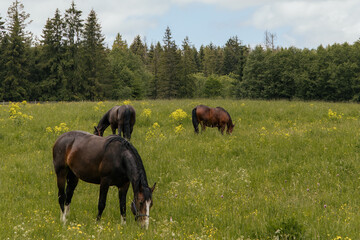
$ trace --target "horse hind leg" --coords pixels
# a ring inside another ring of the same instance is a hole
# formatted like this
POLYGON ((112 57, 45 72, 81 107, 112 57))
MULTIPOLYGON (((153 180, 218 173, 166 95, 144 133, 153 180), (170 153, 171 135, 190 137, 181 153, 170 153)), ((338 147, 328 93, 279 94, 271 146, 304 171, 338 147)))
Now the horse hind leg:
POLYGON ((60 207, 61 212, 60 215, 60 221, 64 222, 65 224, 66 220, 65 209, 64 207, 66 198, 65 188, 66 180, 66 170, 67 169, 63 168, 57 171, 56 172, 57 177, 58 195, 58 200, 60 207))
POLYGON ((98 206, 98 211, 97 220, 98 222, 101 218, 103 211, 104 210, 106 205, 106 201, 108 190, 110 185, 106 180, 102 179, 100 185, 100 190, 98 206))
POLYGON ((66 217, 69 215, 70 211, 70 205, 73 195, 75 189, 78 183, 78 179, 75 175, 70 169, 66 177, 67 182, 66 193, 66 198, 64 206, 63 217, 65 221, 64 222, 66 221, 66 217))

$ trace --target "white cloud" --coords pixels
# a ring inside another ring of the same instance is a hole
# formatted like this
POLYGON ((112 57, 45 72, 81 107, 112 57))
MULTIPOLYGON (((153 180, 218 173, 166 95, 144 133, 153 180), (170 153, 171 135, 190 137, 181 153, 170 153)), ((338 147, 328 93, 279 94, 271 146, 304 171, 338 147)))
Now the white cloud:
MULTIPOLYGON (((289 2, 281 1, 271 4, 261 6, 254 14, 247 24, 251 25, 260 29, 266 29, 273 31, 283 28, 290 29, 286 32, 287 38, 298 39, 302 41, 304 46, 314 46, 331 44, 336 42, 341 43, 347 41, 351 43, 357 40, 360 33, 360 17, 359 19, 360 2, 350 0, 344 1, 293 1, 289 2)), ((296 45, 302 45, 298 40, 296 45)))

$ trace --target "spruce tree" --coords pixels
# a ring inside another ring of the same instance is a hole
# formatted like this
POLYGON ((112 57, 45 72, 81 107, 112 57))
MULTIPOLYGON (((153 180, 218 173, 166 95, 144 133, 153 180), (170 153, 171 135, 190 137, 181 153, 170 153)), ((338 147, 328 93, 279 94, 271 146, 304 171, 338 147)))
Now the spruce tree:
POLYGON ((84 88, 84 95, 87 100, 93 100, 98 99, 103 96, 102 84, 106 84, 107 75, 108 71, 108 60, 106 54, 106 50, 104 44, 105 39, 101 31, 101 27, 98 21, 96 13, 94 10, 91 10, 84 27, 83 38, 83 42, 81 54, 82 59, 81 63, 82 67, 81 68, 83 80, 84 88))
POLYGON ((196 65, 195 56, 188 37, 186 37, 183 42, 182 47, 181 55, 180 72, 180 78, 179 97, 188 98, 189 98, 193 97, 194 89, 194 77, 192 76, 196 71, 196 65))
POLYGON ((66 82, 63 69, 64 69, 63 63, 64 53, 63 39, 62 38, 63 34, 63 30, 64 24, 61 18, 60 11, 57 9, 53 18, 52 19, 48 19, 44 28, 41 43, 42 43, 41 62, 39 67, 42 71, 42 81, 41 85, 42 95, 42 100, 63 100, 63 96, 66 91, 66 82))
POLYGON ((146 63, 146 58, 147 50, 145 45, 142 41, 140 35, 137 35, 134 39, 132 44, 130 45, 130 49, 134 54, 139 56, 143 62, 144 63, 146 63))
POLYGON ((27 21, 30 15, 25 12, 23 4, 16 0, 8 10, 8 20, 6 27, 7 32, 5 37, 6 39, 5 47, 3 54, 4 70, 2 86, 3 94, 3 99, 9 101, 18 101, 26 99, 29 97, 29 93, 31 89, 29 78, 29 67, 27 63, 27 56, 29 52, 31 40, 31 35, 25 31, 26 26, 31 22, 27 21))
POLYGON ((65 49, 64 62, 64 69, 65 79, 64 83, 66 86, 66 92, 63 93, 64 100, 85 100, 84 92, 85 94, 85 89, 83 80, 81 76, 80 67, 80 60, 79 47, 81 42, 81 38, 83 29, 83 21, 81 18, 82 11, 78 10, 73 0, 70 8, 66 10, 64 20, 65 25, 64 32, 64 45, 65 49))
POLYGON ((160 61, 160 57, 163 53, 163 50, 161 45, 159 41, 156 45, 157 46, 152 45, 150 46, 149 55, 149 65, 148 67, 152 75, 152 78, 149 85, 149 92, 148 96, 154 99, 159 98, 159 75, 160 61))
POLYGON ((159 79, 159 98, 175 98, 179 97, 179 88, 180 84, 179 73, 179 69, 180 55, 177 50, 177 47, 172 37, 171 31, 169 27, 167 27, 163 41, 165 42, 163 47, 164 51, 160 58, 159 79))

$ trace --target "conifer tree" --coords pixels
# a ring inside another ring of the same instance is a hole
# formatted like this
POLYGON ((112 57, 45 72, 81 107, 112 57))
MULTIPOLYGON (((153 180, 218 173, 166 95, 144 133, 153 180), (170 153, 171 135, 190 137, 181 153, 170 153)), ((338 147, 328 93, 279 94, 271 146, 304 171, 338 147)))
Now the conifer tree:
POLYGON ((130 49, 134 54, 139 56, 143 62, 144 63, 146 63, 146 58, 147 50, 145 45, 142 41, 140 35, 137 35, 134 39, 133 43, 130 45, 130 49))
POLYGON ((106 50, 104 44, 105 39, 101 31, 101 27, 98 21, 96 13, 94 10, 91 10, 84 27, 83 38, 83 43, 81 55, 82 61, 81 60, 82 68, 81 66, 84 89, 84 95, 87 100, 93 100, 97 99, 103 95, 102 91, 101 84, 106 84, 107 75, 108 71, 108 60, 106 54, 106 50))
POLYGON ((8 21, 6 25, 7 34, 5 48, 3 54, 4 67, 5 66, 2 85, 3 95, 3 99, 9 101, 18 101, 26 99, 29 97, 29 93, 31 89, 29 78, 29 67, 27 63, 27 56, 29 53, 31 38, 30 33, 24 31, 26 27, 30 22, 27 21, 30 15, 25 12, 23 4, 17 0, 8 8, 8 21))
POLYGON ((159 41, 156 45, 157 46, 152 45, 150 46, 149 55, 149 60, 150 64, 149 65, 149 69, 152 75, 152 78, 149 85, 149 92, 148 96, 151 98, 155 99, 159 97, 159 75, 160 61, 160 57, 163 53, 163 50, 161 45, 159 41))
POLYGON ((48 19, 44 28, 41 42, 42 44, 41 59, 41 63, 39 67, 42 71, 42 80, 41 87, 42 95, 42 100, 62 100, 65 92, 66 94, 66 83, 63 69, 64 69, 63 63, 64 53, 63 38, 62 40, 64 26, 59 9, 56 9, 55 15, 52 19, 48 19))
POLYGON ((3 96, 4 92, 3 91, 3 82, 5 71, 5 64, 3 55, 5 51, 6 41, 5 36, 5 25, 4 27, 5 22, 1 20, 3 19, 2 18, 0 15, 0 99, 4 99, 3 96))
POLYGON ((160 58, 159 79, 159 98, 175 98, 179 97, 179 89, 180 83, 179 74, 179 70, 180 54, 178 53, 176 44, 172 37, 171 31, 169 27, 167 27, 163 41, 165 42, 163 47, 164 51, 160 58))
POLYGON ((194 89, 194 77, 191 75, 196 72, 196 65, 195 56, 188 37, 186 37, 183 42, 182 47, 181 55, 180 72, 180 80, 179 93, 179 97, 183 97, 189 98, 193 97, 194 89))
POLYGON ((66 10, 64 20, 65 25, 64 32, 64 45, 65 49, 64 62, 64 69, 65 79, 64 83, 66 86, 66 91, 63 96, 65 100, 81 100, 85 99, 84 93, 85 89, 83 80, 81 76, 80 67, 79 62, 80 64, 79 46, 81 42, 81 37, 83 29, 83 21, 81 18, 82 11, 78 10, 73 0, 70 8, 66 10))

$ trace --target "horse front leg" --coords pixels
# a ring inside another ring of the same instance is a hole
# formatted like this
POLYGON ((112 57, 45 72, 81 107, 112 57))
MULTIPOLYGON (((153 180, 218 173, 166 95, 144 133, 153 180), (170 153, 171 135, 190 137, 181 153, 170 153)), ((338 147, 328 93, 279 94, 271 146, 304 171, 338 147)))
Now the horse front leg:
POLYGON ((221 132, 222 136, 224 134, 225 126, 226 125, 222 125, 220 128, 220 126, 218 127, 221 132))
POLYGON ((100 192, 99 196, 98 209, 97 220, 98 222, 101 218, 101 216, 106 205, 106 200, 109 187, 110 186, 108 182, 107 181, 102 179, 100 185, 100 192))
POLYGON ((200 122, 201 127, 201 131, 205 131, 206 129, 206 125, 202 122, 200 122))
POLYGON ((128 190, 130 183, 126 183, 124 187, 118 188, 119 190, 119 202, 120 206, 121 220, 121 224, 126 224, 126 198, 128 190))
POLYGON ((125 133, 123 131, 124 131, 122 124, 119 124, 118 127, 118 134, 120 137, 122 132, 123 132, 123 135, 125 138, 125 133))

